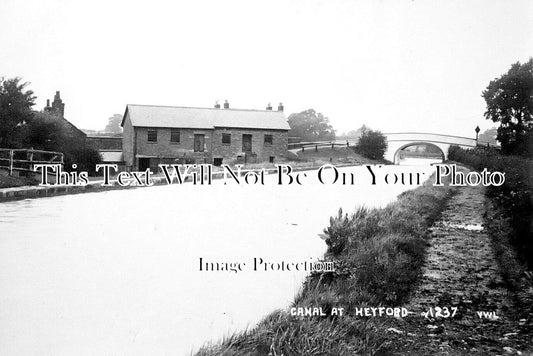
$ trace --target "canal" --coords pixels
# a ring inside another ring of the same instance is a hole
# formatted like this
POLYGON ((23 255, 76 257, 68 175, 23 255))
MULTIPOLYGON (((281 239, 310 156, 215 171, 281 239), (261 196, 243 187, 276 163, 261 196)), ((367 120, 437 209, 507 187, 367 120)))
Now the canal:
MULTIPOLYGON (((255 325, 260 319, 276 309, 287 307, 301 286, 306 272, 268 271, 252 271, 253 257, 274 262, 303 262, 323 255, 327 246, 318 236, 341 207, 351 213, 357 206, 378 207, 393 201, 400 192, 414 187, 379 183, 372 187, 366 167, 339 169, 356 175, 355 185, 321 185, 312 171, 303 185, 277 186, 269 175, 264 186, 225 185, 215 180, 212 186, 169 185, 0 203, 0 355, 63 355, 72 354, 185 355, 206 343, 255 325), (199 271, 199 258, 213 262, 245 262, 244 271, 199 271)), ((388 166, 380 168, 384 172, 423 172, 427 178, 433 169, 428 166, 388 166)))

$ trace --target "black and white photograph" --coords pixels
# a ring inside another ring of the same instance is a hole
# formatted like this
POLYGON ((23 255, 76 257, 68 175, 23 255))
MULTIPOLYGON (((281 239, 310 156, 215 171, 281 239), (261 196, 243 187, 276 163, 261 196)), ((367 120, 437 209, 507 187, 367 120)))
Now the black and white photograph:
POLYGON ((198 356, 533 355, 533 3, 529 0, 244 0, 152 1, 2 0, 0 7, 0 355, 173 355, 198 356))

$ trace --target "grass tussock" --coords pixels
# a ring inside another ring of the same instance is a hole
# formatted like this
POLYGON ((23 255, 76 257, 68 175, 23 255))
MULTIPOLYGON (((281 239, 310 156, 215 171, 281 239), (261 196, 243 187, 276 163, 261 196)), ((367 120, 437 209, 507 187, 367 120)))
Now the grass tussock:
POLYGON ((291 316, 288 311, 278 311, 268 316, 253 329, 227 337, 218 344, 205 346, 196 355, 340 355, 367 354, 379 350, 386 336, 376 331, 375 319, 356 316, 355 309, 369 306, 399 307, 406 301, 420 275, 427 245, 426 238, 428 229, 439 215, 454 191, 451 187, 433 187, 429 179, 425 185, 400 195, 397 201, 381 209, 360 208, 351 216, 340 211, 337 216, 330 218, 330 226, 324 230, 328 247, 325 259, 335 261, 335 272, 314 273, 309 276, 292 306, 299 307, 319 307, 327 316, 305 317, 291 316), (343 316, 332 315, 331 309, 342 307, 345 311, 343 316))
POLYGON ((385 340, 377 339, 367 342, 366 335, 375 333, 375 329, 369 322, 364 320, 356 321, 352 319, 341 324, 332 319, 322 320, 312 318, 300 319, 292 317, 281 310, 270 315, 261 322, 259 327, 250 331, 239 334, 235 334, 225 339, 222 343, 203 348, 196 354, 201 356, 214 355, 237 356, 264 355, 295 356, 307 355, 312 356, 327 355, 352 355, 366 349, 378 348, 385 340))

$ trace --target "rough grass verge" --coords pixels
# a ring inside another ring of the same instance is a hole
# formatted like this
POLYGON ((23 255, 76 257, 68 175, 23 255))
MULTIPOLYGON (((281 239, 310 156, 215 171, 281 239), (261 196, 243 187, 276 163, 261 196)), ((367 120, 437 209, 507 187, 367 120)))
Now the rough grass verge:
POLYGON ((6 188, 22 186, 29 185, 35 185, 39 182, 38 181, 29 177, 9 176, 7 175, 7 171, 3 171, 1 172, 0 173, 0 188, 6 188))
POLYGON ((381 209, 371 209, 361 208, 352 215, 343 214, 341 210, 338 216, 331 218, 331 224, 325 231, 329 241, 325 260, 335 260, 336 272, 313 273, 307 279, 292 306, 321 308, 328 316, 302 317, 291 316, 288 310, 276 311, 265 318, 254 328, 228 337, 215 344, 206 345, 198 351, 197 355, 206 356, 217 355, 338 355, 373 354, 381 348, 387 337, 378 331, 377 326, 373 319, 355 316, 355 309, 366 306, 379 307, 399 307, 406 301, 419 279, 426 250, 428 229, 443 210, 455 190, 449 186, 433 187, 431 177, 422 187, 401 194, 398 200, 381 209), (334 307, 342 307, 346 310, 344 316, 335 316, 328 312, 334 307), (337 244, 331 242, 332 237, 337 244))
POLYGON ((511 291, 516 313, 517 319, 527 319, 533 326, 533 273, 527 269, 527 265, 518 258, 515 249, 511 244, 510 237, 512 229, 510 225, 510 220, 503 211, 494 204, 494 202, 490 200, 486 202, 485 228, 490 236, 493 249, 500 268, 500 272, 508 290, 511 291))

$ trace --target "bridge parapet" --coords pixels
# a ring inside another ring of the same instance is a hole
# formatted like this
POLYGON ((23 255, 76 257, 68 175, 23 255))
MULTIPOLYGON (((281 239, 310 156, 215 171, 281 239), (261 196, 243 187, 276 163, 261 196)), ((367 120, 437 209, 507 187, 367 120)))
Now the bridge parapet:
POLYGON ((458 136, 448 135, 429 133, 423 133, 408 132, 404 133, 385 133, 388 142, 399 141, 426 142, 439 143, 463 146, 476 147, 476 140, 472 138, 458 136))

